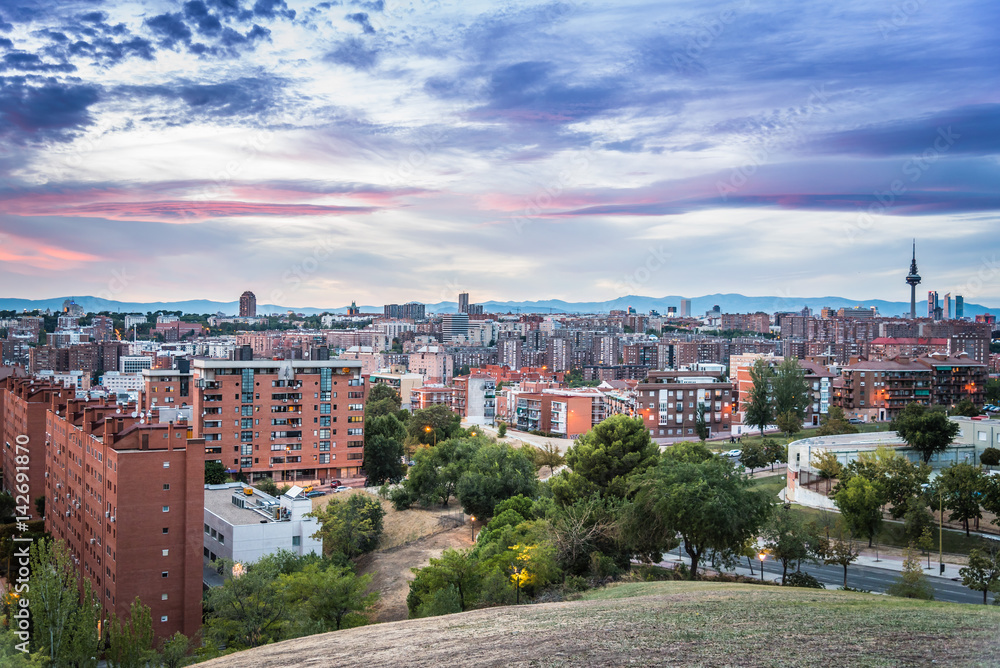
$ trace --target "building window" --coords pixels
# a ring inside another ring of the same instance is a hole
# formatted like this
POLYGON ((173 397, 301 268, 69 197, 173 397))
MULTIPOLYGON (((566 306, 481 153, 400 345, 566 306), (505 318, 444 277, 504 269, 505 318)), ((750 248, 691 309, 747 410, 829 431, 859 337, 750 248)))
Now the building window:
POLYGON ((163 549, 162 552, 162 556, 168 556, 169 554, 169 549, 163 549))
POLYGON ((224 544, 225 542, 225 538, 223 534, 219 533, 218 536, 218 541, 221 543, 219 544, 224 544))
POLYGON ((169 482, 165 484, 163 484, 163 489, 164 491, 168 491, 170 488, 169 482))
POLYGON ((292 539, 292 546, 295 547, 299 547, 301 543, 301 539, 300 536, 293 536, 292 539))
POLYGON ((168 616, 166 615, 164 615, 160 617, 161 622, 167 622, 168 620, 168 616))
POLYGON ((162 533, 165 535, 169 533, 169 528, 165 527, 162 529, 162 533))
POLYGON ((168 468, 170 467, 170 463, 169 461, 165 461, 163 464, 163 468, 168 468))
POLYGON ((164 571, 160 573, 162 578, 167 578, 168 576, 168 571, 164 571))
POLYGON ((161 600, 168 600, 168 594, 164 593, 161 596, 161 600))

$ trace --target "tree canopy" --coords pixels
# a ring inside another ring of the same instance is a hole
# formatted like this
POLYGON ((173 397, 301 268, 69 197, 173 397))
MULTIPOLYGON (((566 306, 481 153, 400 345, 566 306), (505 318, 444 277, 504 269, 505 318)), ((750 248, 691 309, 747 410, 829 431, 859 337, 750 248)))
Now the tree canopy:
POLYGON ((960 429, 958 424, 949 420, 943 412, 929 410, 923 404, 915 403, 909 403, 901 414, 892 421, 890 428, 906 441, 909 446, 921 454, 925 462, 928 462, 933 454, 944 451, 952 442, 960 429))
POLYGON ((774 422, 775 415, 771 401, 771 385, 775 376, 774 370, 764 358, 758 358, 750 368, 749 373, 753 384, 749 391, 742 407, 744 414, 744 422, 748 425, 758 428, 763 436, 765 428, 774 422))

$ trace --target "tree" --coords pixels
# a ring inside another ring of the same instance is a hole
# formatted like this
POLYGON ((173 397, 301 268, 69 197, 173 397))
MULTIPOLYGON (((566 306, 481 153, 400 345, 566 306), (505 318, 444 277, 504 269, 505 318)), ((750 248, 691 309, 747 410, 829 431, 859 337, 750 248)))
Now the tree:
POLYGON ((214 485, 223 484, 229 480, 224 466, 221 462, 213 461, 205 461, 205 484, 214 485))
POLYGON ((830 489, 830 480, 839 478, 842 473, 844 467, 833 452, 826 450, 818 450, 811 462, 811 466, 815 468, 820 479, 827 481, 827 493, 830 489))
POLYGON ((739 472, 728 462, 705 451, 706 457, 698 461, 696 448, 686 448, 672 457, 666 455, 657 465, 638 475, 632 483, 636 510, 648 517, 651 527, 664 527, 664 539, 680 534, 686 551, 691 560, 691 578, 697 577, 699 562, 708 550, 723 551, 734 550, 756 535, 770 512, 772 501, 765 493, 753 489, 750 480, 739 472))
POLYGON ((262 478, 252 485, 257 489, 272 496, 278 496, 280 492, 275 482, 270 478, 262 478))
POLYGON ((834 503, 838 508, 852 534, 867 537, 871 548, 874 538, 881 528, 883 522, 881 507, 884 502, 883 491, 879 485, 859 476, 854 476, 845 483, 841 482, 833 496, 834 503))
POLYGON ((803 422, 803 418, 793 410, 790 410, 777 415, 775 422, 781 431, 790 437, 801 430, 803 422))
POLYGON ((925 532, 931 529, 934 524, 934 516, 928 511, 925 499, 922 495, 915 495, 907 502, 906 511, 904 517, 904 528, 906 536, 913 541, 919 541, 925 532))
POLYGON ((934 544, 932 531, 930 527, 924 527, 917 541, 917 545, 927 557, 927 568, 930 569, 930 551, 934 544))
POLYGON ((833 538, 828 535, 820 540, 816 552, 817 556, 827 565, 839 565, 843 567, 844 574, 843 587, 847 588, 847 570, 849 565, 855 561, 860 555, 858 547, 854 540, 853 535, 845 531, 839 525, 833 538))
POLYGON ((441 404, 436 404, 426 408, 417 410, 412 413, 406 425, 408 435, 424 444, 429 445, 440 442, 453 436, 460 428, 461 417, 445 405, 441 404), (430 426, 429 432, 425 429, 430 426))
POLYGON ((805 523, 798 514, 793 514, 787 507, 778 509, 771 514, 763 529, 764 549, 782 564, 782 586, 786 583, 789 564, 793 562, 800 562, 809 558, 818 543, 818 538, 815 534, 805 523))
POLYGON ((842 408, 835 406, 831 406, 828 410, 827 415, 821 419, 821 425, 816 432, 818 436, 857 433, 858 429, 855 425, 850 423, 847 419, 842 408))
POLYGON ((206 618, 205 630, 208 636, 218 643, 223 643, 230 647, 251 648, 281 639, 283 628, 287 622, 288 606, 278 587, 279 567, 276 560, 266 556, 257 562, 244 567, 227 560, 219 560, 223 573, 227 576, 222 586, 211 588, 205 596, 206 618))
POLYGON ((990 469, 994 466, 1000 465, 1000 449, 992 447, 987 447, 980 455, 980 463, 990 469))
POLYGON ((306 516, 317 518, 320 526, 312 538, 322 539, 324 555, 328 557, 340 552, 350 560, 377 548, 382 533, 385 511, 378 499, 364 493, 356 493, 349 496, 346 501, 332 500, 323 508, 317 508, 306 516))
POLYGON ((144 668, 154 655, 152 622, 149 608, 136 596, 130 607, 129 618, 121 620, 112 615, 109 621, 109 645, 105 655, 111 668, 144 668))
POLYGON ((532 446, 533 450, 532 457, 534 463, 539 469, 548 465, 550 478, 554 473, 554 468, 563 465, 566 460, 565 456, 559 450, 558 446, 548 440, 543 447, 539 448, 532 446))
POLYGON ((960 569, 959 573, 962 578, 962 584, 970 589, 983 592, 983 605, 987 604, 988 591, 1000 592, 1000 548, 995 540, 987 540, 981 548, 974 548, 970 551, 967 566, 960 569))
POLYGON ((985 400, 991 404, 996 404, 1000 403, 1000 379, 991 379, 986 382, 985 391, 985 400))
POLYGON ((744 412, 744 422, 749 425, 758 428, 763 436, 765 428, 773 422, 774 414, 771 402, 771 384, 775 376, 773 368, 762 358, 758 358, 749 369, 752 385, 742 408, 744 412))
POLYGON ((371 417, 366 416, 364 458, 364 466, 369 485, 381 485, 387 482, 395 483, 402 479, 405 474, 402 459, 405 453, 403 444, 407 436, 405 427, 393 413, 371 417))
POLYGON ((983 478, 981 493, 981 504, 984 509, 994 515, 993 524, 1000 524, 1000 476, 994 475, 988 475, 983 478))
POLYGON ((788 428, 798 419, 795 430, 781 429, 790 435, 800 430, 802 422, 805 417, 807 407, 812 403, 808 382, 797 358, 793 357, 785 357, 777 368, 771 384, 772 392, 773 413, 777 418, 784 419, 788 428))
POLYGON ((920 494, 923 486, 929 479, 930 468, 926 463, 915 464, 895 450, 883 446, 872 452, 863 452, 847 466, 841 476, 841 482, 845 483, 853 476, 860 476, 878 485, 883 493, 883 504, 889 504, 892 518, 899 519, 906 514, 908 505, 911 499, 920 494))
POLYGON ((960 429, 958 424, 949 420, 943 412, 929 410, 924 405, 917 403, 912 403, 907 405, 901 414, 891 422, 890 428, 906 441, 909 446, 921 454, 925 463, 929 462, 931 456, 936 453, 944 451, 952 442, 960 429))
POLYGON ((623 415, 616 415, 606 419, 578 438, 576 443, 566 452, 566 463, 573 474, 561 474, 553 479, 553 491, 558 501, 569 502, 596 491, 604 495, 624 497, 628 489, 628 478, 645 470, 657 462, 660 453, 659 446, 652 441, 648 430, 641 420, 623 415), (561 484, 563 489, 556 493, 561 484), (566 489, 567 485, 573 489, 566 489))
POLYGON ((750 469, 751 473, 756 469, 766 467, 769 463, 766 449, 762 442, 748 442, 743 447, 740 457, 741 464, 750 469))
POLYGON ((98 626, 99 606, 92 592, 89 579, 84 579, 82 597, 75 568, 64 542, 43 539, 30 544, 29 608, 33 625, 33 640, 54 665, 96 665, 99 648, 98 626))
POLYGON ((537 482, 534 465, 524 453, 505 443, 492 442, 484 444, 473 456, 468 467, 459 479, 456 488, 456 494, 466 513, 484 520, 493 516, 495 505, 516 495, 534 496, 537 490, 537 482))
POLYGON ((178 631, 171 637, 161 641, 159 649, 159 661, 162 668, 181 668, 189 663, 188 655, 190 648, 190 639, 182 633, 178 631))
POLYGON ((975 417, 983 413, 969 398, 962 398, 949 412, 950 415, 956 416, 975 417))
MULTIPOLYGON (((41 495, 34 500, 34 504, 39 518, 44 518, 45 512, 45 496, 41 495)), ((1000 451, 997 452, 1000 454, 1000 451)))
POLYGON ((695 431, 702 443, 704 443, 711 433, 705 418, 706 409, 705 404, 699 402, 697 407, 695 431))
POLYGON ((927 577, 924 573, 919 560, 912 549, 907 550, 901 575, 896 581, 887 588, 886 593, 892 596, 926 600, 934 600, 933 589, 927 581, 927 577))
POLYGON ((765 451, 766 458, 770 464, 773 472, 775 462, 782 463, 787 463, 788 449, 786 445, 782 445, 776 439, 763 439, 762 444, 765 451))
POLYGON ((937 482, 943 491, 944 497, 943 503, 945 508, 952 511, 948 519, 952 521, 962 521, 967 536, 970 536, 970 519, 979 520, 982 516, 980 500, 984 487, 984 477, 981 469, 966 463, 957 463, 942 470, 937 482))
POLYGON ((504 422, 500 422, 498 426, 497 432, 498 438, 503 438, 506 436, 507 428, 507 424, 504 422))
MULTIPOLYGON (((590 555, 596 552, 604 554, 615 554, 618 550, 618 541, 623 525, 609 506, 609 500, 595 495, 578 501, 570 505, 557 507, 549 519, 549 527, 551 540, 556 550, 556 558, 559 565, 570 574, 581 575, 589 568, 590 555)), ((641 521, 636 533, 643 537, 649 535, 649 522, 641 521)), ((663 550, 657 550, 661 555, 663 550)))
POLYGON ((431 600, 436 592, 453 586, 457 595, 459 611, 464 611, 470 608, 475 601, 483 576, 483 565, 467 550, 457 550, 449 548, 445 550, 439 559, 431 558, 428 567, 411 569, 417 577, 410 583, 410 591, 407 598, 407 603, 411 617, 417 617, 420 606, 431 600))
POLYGON ((403 482, 402 492, 411 501, 418 501, 424 505, 439 503, 446 508, 450 498, 455 494, 458 481, 469 465, 470 460, 487 439, 479 438, 455 438, 439 443, 437 447, 419 447, 414 456, 415 463, 408 471, 408 476, 403 482))
POLYGON ((397 391, 389 385, 382 383, 377 383, 370 386, 365 408, 365 412, 366 416, 378 416, 398 413, 401 407, 401 398, 397 391))
POLYGON ((309 633, 319 633, 368 624, 367 612, 371 610, 378 598, 378 592, 366 593, 371 584, 372 576, 368 574, 359 576, 348 566, 325 565, 312 562, 299 571, 281 576, 280 587, 290 608, 296 609, 296 614, 292 615, 297 622, 308 621, 305 626, 309 633))

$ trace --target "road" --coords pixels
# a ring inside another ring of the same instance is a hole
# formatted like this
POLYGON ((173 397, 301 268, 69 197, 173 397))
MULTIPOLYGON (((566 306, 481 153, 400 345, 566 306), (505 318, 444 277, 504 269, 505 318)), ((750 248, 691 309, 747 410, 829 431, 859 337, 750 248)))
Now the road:
MULTIPOLYGON (((887 587, 899 579, 900 571, 854 564, 848 567, 848 586, 873 592, 884 593, 887 587)), ((928 576, 927 580, 932 587, 937 601, 973 604, 982 604, 982 594, 964 587, 961 583, 935 576, 928 576)), ((843 583, 843 568, 838 565, 810 564, 802 565, 802 570, 815 577, 830 589, 839 588, 843 583)), ((781 567, 779 562, 765 561, 765 578, 771 581, 780 581, 781 567)), ((663 556, 670 561, 676 561, 679 553, 675 550, 663 556)), ((750 576, 749 568, 742 567, 735 570, 741 575, 750 576)), ((753 577, 760 578, 759 562, 754 569, 753 577)), ((924 573, 936 572, 937 564, 932 562, 932 570, 924 573)), ((684 555, 684 562, 690 564, 689 559, 684 555)))

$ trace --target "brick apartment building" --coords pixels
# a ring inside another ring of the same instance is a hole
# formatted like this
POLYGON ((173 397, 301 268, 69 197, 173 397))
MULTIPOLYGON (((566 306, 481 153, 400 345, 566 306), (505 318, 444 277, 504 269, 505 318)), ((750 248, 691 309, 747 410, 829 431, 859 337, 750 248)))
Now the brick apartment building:
MULTIPOLYGON (((752 354, 730 356, 730 376, 734 384, 733 431, 736 435, 749 431, 744 422, 745 406, 754 385, 749 372, 757 359, 764 359, 770 366, 775 367, 781 364, 785 358, 781 356, 752 354)), ((822 365, 808 360, 798 360, 808 388, 810 399, 805 408, 805 424, 815 426, 819 425, 823 415, 827 413, 832 401, 835 375, 822 365)))
POLYGON ((605 418, 604 398, 602 393, 594 388, 581 388, 577 389, 545 389, 536 392, 532 391, 518 392, 508 396, 507 401, 514 407, 512 421, 516 428, 523 431, 537 430, 573 438, 585 433, 605 418))
POLYGON ((681 371, 651 372, 648 381, 637 385, 635 404, 638 415, 649 430, 652 437, 658 440, 685 440, 697 437, 695 430, 699 405, 705 405, 705 421, 712 435, 730 431, 734 409, 734 392, 732 383, 722 381, 720 376, 703 372, 681 371))
POLYGON ((3 489, 13 494, 16 487, 16 477, 19 472, 27 473, 29 489, 29 516, 35 516, 34 500, 45 494, 46 413, 53 397, 65 392, 67 396, 73 394, 73 390, 65 390, 61 385, 18 376, 14 367, 5 367, 11 371, 0 383, 0 434, 3 438, 3 489), (22 469, 25 465, 23 459, 19 462, 16 457, 28 456, 27 470, 22 469))
POLYGON ((159 640, 180 631, 192 638, 201 627, 204 467, 201 440, 190 440, 187 424, 151 424, 132 416, 135 409, 97 400, 66 399, 53 395, 46 417, 45 463, 46 531, 66 544, 81 575, 89 579, 105 613, 125 617, 136 596, 150 608, 154 633, 159 640))
POLYGON ((985 383, 988 378, 987 367, 965 355, 949 356, 942 354, 932 354, 916 358, 900 357, 890 360, 863 360, 844 368, 833 390, 833 403, 843 409, 848 416, 866 418, 872 420, 888 420, 897 417, 908 403, 951 407, 966 397, 981 406, 985 397, 985 383))
POLYGON ((434 405, 444 405, 456 412, 460 412, 458 404, 460 392, 459 388, 438 384, 421 386, 410 391, 410 410, 413 411, 428 408, 434 405))
POLYGON ((358 475, 362 465, 363 451, 364 403, 367 389, 360 362, 347 360, 249 360, 237 361, 197 358, 191 361, 194 436, 205 440, 205 460, 222 462, 229 473, 243 473, 250 481, 270 476, 277 482, 320 482, 358 475))

